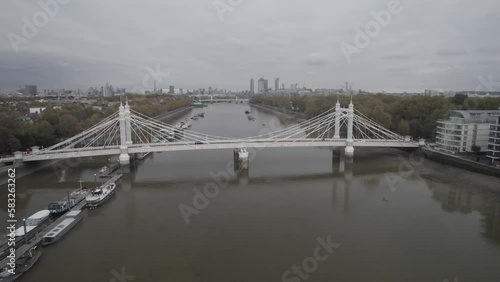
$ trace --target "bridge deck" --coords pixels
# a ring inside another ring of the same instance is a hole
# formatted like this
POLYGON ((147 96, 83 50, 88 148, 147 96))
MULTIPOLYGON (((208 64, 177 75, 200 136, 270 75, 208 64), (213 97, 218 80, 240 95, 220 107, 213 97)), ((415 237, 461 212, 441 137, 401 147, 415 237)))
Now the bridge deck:
MULTIPOLYGON (((239 140, 231 140, 209 141, 205 144, 199 144, 183 142, 159 143, 129 145, 128 152, 132 154, 136 153, 181 151, 200 150, 234 149, 243 148, 254 148, 258 149, 271 148, 286 148, 309 147, 342 147, 346 146, 347 139, 310 140, 304 139, 288 139, 280 140, 260 139, 250 140, 241 139, 239 140)), ((120 154, 120 146, 107 146, 109 147, 77 148, 71 148, 54 151, 41 151, 37 154, 23 155, 23 162, 86 157, 116 155, 120 154)), ((353 147, 376 147, 399 148, 419 148, 418 142, 412 142, 388 140, 353 140, 353 147)))

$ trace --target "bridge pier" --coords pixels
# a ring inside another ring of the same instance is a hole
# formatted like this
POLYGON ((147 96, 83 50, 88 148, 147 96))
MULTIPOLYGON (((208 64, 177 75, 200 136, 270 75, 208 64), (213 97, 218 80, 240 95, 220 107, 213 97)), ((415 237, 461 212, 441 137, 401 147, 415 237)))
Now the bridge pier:
POLYGON ((127 146, 121 146, 120 149, 121 153, 119 157, 119 161, 120 165, 129 165, 130 163, 130 157, 128 153, 128 149, 127 146))

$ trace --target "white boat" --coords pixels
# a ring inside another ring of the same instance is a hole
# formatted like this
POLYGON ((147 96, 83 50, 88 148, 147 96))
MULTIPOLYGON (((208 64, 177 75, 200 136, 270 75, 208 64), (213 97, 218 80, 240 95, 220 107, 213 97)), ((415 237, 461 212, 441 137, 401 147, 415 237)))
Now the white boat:
POLYGON ((87 203, 86 205, 90 208, 95 208, 99 206, 109 199, 110 198, 113 193, 114 195, 116 184, 114 183, 110 183, 112 184, 105 185, 91 191, 89 195, 86 198, 87 203))
POLYGON ((59 224, 48 232, 47 234, 42 237, 41 244, 46 245, 54 244, 78 223, 82 220, 82 214, 80 209, 75 211, 71 211, 66 214, 60 224, 59 224))
MULTIPOLYGON (((50 211, 48 210, 42 210, 27 218, 25 222, 26 226, 26 232, 28 235, 44 223, 48 221, 50 217, 50 211)), ((24 231, 24 226, 22 226, 17 229, 15 233, 17 237, 24 236, 25 232, 24 231)))
POLYGON ((239 154, 239 158, 242 159, 248 159, 249 155, 248 151, 244 148, 242 148, 241 150, 240 148, 239 154))
POLYGON ((106 174, 108 172, 109 168, 106 166, 104 166, 100 169, 99 174, 103 175, 101 174, 106 174))

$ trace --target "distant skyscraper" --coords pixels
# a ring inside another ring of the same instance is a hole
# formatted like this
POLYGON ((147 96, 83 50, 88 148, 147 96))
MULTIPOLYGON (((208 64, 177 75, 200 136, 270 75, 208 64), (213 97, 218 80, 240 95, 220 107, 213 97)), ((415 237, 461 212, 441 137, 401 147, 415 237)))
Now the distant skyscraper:
POLYGON ((282 83, 282 88, 284 91, 285 87, 285 83, 282 83))
POLYGON ((179 90, 179 94, 182 95, 184 94, 183 91, 184 93, 183 88, 180 88, 179 90))
POLYGON ((35 85, 26 85, 25 87, 28 91, 28 95, 32 96, 36 96, 37 94, 37 86, 35 85))
POLYGON ((250 94, 253 94, 251 95, 255 94, 254 84, 254 80, 253 77, 250 81, 250 94))
POLYGON ((169 94, 175 94, 175 87, 173 86, 169 86, 169 94))
POLYGON ((264 80, 264 92, 268 92, 269 89, 268 80, 264 80))
POLYGON ((262 93, 266 92, 266 80, 265 80, 262 78, 261 77, 258 81, 258 93, 262 93))
POLYGON ((279 88, 280 82, 279 84, 280 79, 278 78, 276 78, 275 81, 275 91, 278 91, 279 89, 279 88))

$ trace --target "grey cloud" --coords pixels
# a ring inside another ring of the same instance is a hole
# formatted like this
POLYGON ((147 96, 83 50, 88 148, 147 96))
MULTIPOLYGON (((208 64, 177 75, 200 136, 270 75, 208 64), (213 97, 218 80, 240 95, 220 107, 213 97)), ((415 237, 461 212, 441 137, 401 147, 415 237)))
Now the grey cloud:
POLYGON ((472 1, 401 0, 404 9, 402 13, 394 16, 390 24, 358 55, 354 55, 351 65, 347 63, 340 49, 342 42, 352 43, 355 34, 354 26, 362 26, 372 19, 371 12, 387 8, 387 0, 367 0, 351 1, 329 0, 296 1, 280 0, 245 0, 225 15, 221 22, 211 0, 184 1, 180 0, 161 1, 105 0, 72 1, 61 7, 59 13, 15 54, 7 38, 9 32, 21 33, 22 17, 30 19, 40 8, 37 1, 1 1, 0 10, 0 91, 10 91, 21 85, 35 83, 40 88, 84 88, 109 83, 130 89, 140 85, 146 72, 144 67, 160 65, 163 71, 173 73, 169 78, 161 83, 164 88, 171 84, 184 88, 215 87, 246 91, 249 78, 264 76, 269 79, 276 77, 287 83, 305 83, 324 88, 337 88, 345 81, 355 82, 356 87, 368 90, 430 88, 475 89, 478 76, 498 72, 500 39, 495 33, 500 19, 494 11, 500 10, 500 2, 492 0, 483 0, 480 4, 472 1), (398 79, 392 79, 396 72, 398 79))

